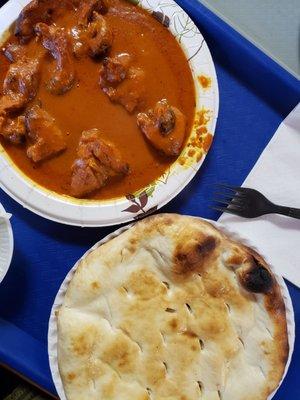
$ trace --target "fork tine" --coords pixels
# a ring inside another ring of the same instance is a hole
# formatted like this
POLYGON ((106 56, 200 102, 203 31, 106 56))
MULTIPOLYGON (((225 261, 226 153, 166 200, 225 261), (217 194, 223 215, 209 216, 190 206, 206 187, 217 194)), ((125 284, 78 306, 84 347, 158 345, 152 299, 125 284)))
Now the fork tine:
POLYGON ((243 198, 235 197, 231 200, 231 203, 230 204, 235 206, 239 206, 241 207, 245 205, 244 201, 241 199, 243 198))
POLYGON ((221 189, 226 190, 227 190, 227 195, 231 195, 230 192, 232 192, 236 195, 238 195, 242 197, 245 196, 245 193, 247 189, 245 188, 234 186, 229 185, 224 183, 218 183, 215 185, 221 189))
POLYGON ((235 198, 228 200, 228 201, 224 199, 214 198, 212 201, 216 203, 219 203, 226 206, 238 208, 243 208, 244 204, 242 201, 235 198))
POLYGON ((227 193, 215 192, 213 194, 213 198, 219 198, 223 200, 228 201, 228 203, 233 201, 241 203, 243 200, 244 195, 242 196, 238 194, 231 193, 227 193))
POLYGON ((221 212, 225 212, 225 211, 227 208, 226 207, 222 208, 224 207, 209 206, 210 209, 221 212))
POLYGON ((218 199, 215 198, 214 197, 213 202, 222 204, 226 206, 230 205, 231 201, 232 200, 227 201, 224 199, 218 199))
POLYGON ((214 194, 213 192, 213 197, 212 201, 223 202, 225 203, 223 204, 238 204, 243 205, 243 196, 239 196, 234 194, 227 194, 219 192, 215 192, 214 194))
POLYGON ((217 183, 216 185, 218 186, 229 190, 235 192, 240 188, 235 186, 234 186, 226 184, 227 183, 217 183))
POLYGON ((230 194, 232 193, 215 192, 213 194, 214 198, 216 196, 221 196, 229 200, 233 198, 234 197, 234 193, 230 194))
POLYGON ((221 207, 209 206, 209 208, 210 208, 217 211, 222 212, 229 213, 235 215, 240 215, 240 214, 239 210, 235 210, 224 207, 225 208, 221 207))

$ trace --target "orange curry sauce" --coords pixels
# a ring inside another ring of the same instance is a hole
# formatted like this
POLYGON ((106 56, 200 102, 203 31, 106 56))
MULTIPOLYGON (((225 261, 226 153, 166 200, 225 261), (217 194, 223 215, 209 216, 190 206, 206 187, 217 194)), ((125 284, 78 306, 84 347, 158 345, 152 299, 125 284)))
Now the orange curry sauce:
MULTIPOLYGON (((70 195, 71 167, 76 157, 76 151, 82 131, 94 128, 98 128, 106 139, 114 143, 120 150, 124 160, 131 166, 129 176, 111 179, 107 185, 89 197, 91 199, 107 199, 119 197, 136 191, 146 186, 161 175, 176 160, 159 154, 147 141, 137 126, 136 113, 131 115, 121 105, 113 104, 101 90, 99 84, 99 72, 101 61, 95 61, 88 57, 79 60, 73 59, 76 71, 77 82, 70 91, 62 95, 53 95, 47 91, 45 83, 49 78, 54 61, 51 56, 46 56, 43 62, 41 83, 33 104, 37 102, 55 118, 57 124, 66 136, 67 150, 58 156, 36 165, 26 155, 26 146, 11 145, 1 138, 1 143, 15 164, 32 180, 45 187, 60 194, 70 195)), ((184 53, 168 29, 147 12, 123 0, 111 0, 107 2, 111 5, 105 17, 114 33, 114 40, 110 56, 126 52, 134 57, 135 64, 144 70, 146 75, 146 85, 145 111, 154 106, 157 101, 166 98, 170 104, 180 109, 187 119, 186 133, 190 132, 193 123, 195 111, 195 95, 192 75, 184 53)), ((68 27, 76 26, 76 13, 69 11, 56 21, 56 25, 68 27)), ((1 53, 0 58, 0 89, 9 66, 9 63, 1 53)), ((27 46, 34 55, 43 49, 41 44, 34 37, 27 46)), ((8 42, 17 41, 12 34, 8 42)))

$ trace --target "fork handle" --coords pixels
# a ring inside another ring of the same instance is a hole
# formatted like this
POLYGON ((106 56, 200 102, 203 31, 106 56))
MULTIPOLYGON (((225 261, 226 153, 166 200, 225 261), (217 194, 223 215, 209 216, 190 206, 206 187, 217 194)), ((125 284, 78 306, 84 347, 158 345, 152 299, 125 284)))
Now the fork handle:
POLYGON ((300 209, 287 207, 275 205, 273 213, 275 213, 283 215, 297 219, 300 219, 300 209))

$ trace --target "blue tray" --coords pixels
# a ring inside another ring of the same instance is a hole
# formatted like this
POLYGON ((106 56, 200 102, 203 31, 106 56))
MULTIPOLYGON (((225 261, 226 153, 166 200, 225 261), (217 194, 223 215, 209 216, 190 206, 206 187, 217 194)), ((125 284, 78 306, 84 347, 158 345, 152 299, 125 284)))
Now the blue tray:
MULTIPOLYGON (((242 183, 283 119, 300 100, 300 86, 299 82, 195 0, 178 0, 179 4, 188 11, 204 35, 212 52, 216 66, 220 89, 220 114, 214 143, 204 165, 189 186, 168 205, 163 208, 162 212, 176 212, 216 219, 220 216, 208 208, 212 194, 212 183, 226 181, 237 185, 242 183)), ((76 261, 88 248, 115 228, 85 229, 64 226, 41 218, 20 206, 1 191, 0 200, 6 209, 13 214, 12 222, 15 240, 15 252, 10 270, 0 287, 0 363, 8 366, 51 393, 55 394, 48 364, 47 351, 47 332, 50 310, 56 293, 66 274, 76 261)), ((297 337, 293 360, 288 375, 274 399, 300 399, 299 375, 300 365, 300 341, 297 337)), ((294 304, 297 329, 300 329, 300 290, 289 284, 287 284, 294 304)))

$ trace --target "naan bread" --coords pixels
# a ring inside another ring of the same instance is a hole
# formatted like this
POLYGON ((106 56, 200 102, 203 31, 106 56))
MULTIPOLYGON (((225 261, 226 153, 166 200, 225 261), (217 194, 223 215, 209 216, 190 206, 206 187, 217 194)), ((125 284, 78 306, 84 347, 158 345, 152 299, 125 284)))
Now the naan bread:
POLYGON ((63 304, 58 313, 58 355, 59 367, 67 399, 72 400, 265 400, 278 385, 283 374, 288 355, 288 344, 285 308, 278 284, 262 257, 249 248, 233 241, 208 223, 196 218, 163 214, 143 220, 124 233, 95 250, 82 260, 68 288, 63 304))

